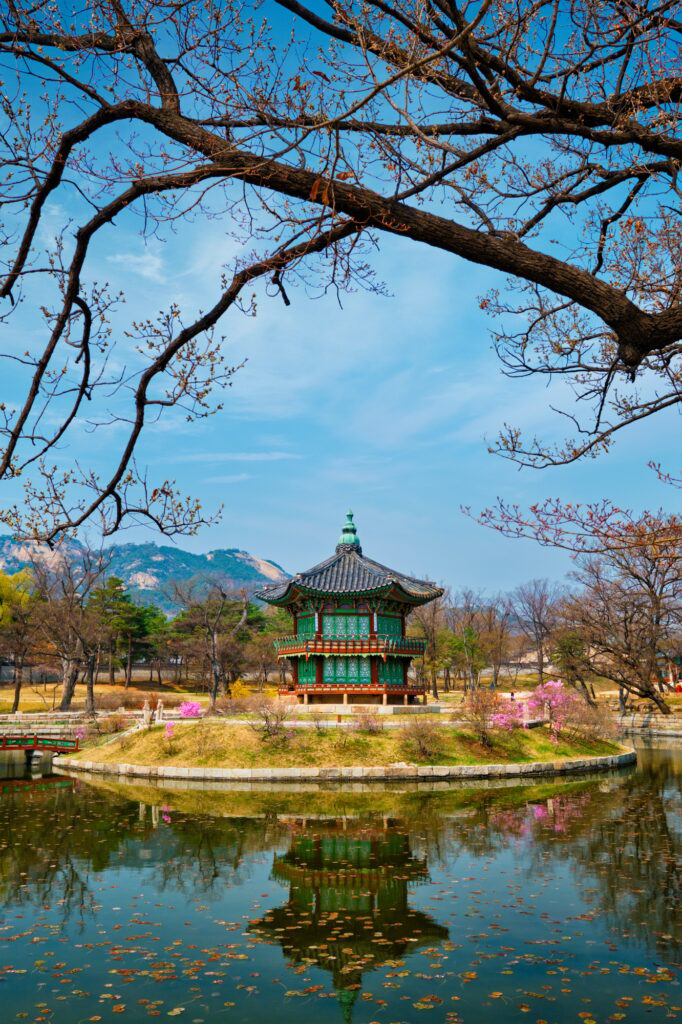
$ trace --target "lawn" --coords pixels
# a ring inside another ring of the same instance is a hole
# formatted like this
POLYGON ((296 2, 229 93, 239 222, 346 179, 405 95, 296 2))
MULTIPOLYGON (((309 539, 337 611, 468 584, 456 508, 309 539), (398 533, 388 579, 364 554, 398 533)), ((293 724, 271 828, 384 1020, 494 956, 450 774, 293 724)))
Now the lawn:
POLYGON ((202 720, 194 723, 178 723, 173 728, 173 739, 167 739, 164 726, 159 726, 121 738, 102 747, 86 746, 78 756, 81 760, 158 766, 259 768, 264 767, 335 767, 388 765, 399 762, 448 765, 545 761, 616 753, 622 748, 604 739, 561 738, 555 743, 545 729, 521 730, 494 733, 491 748, 485 748, 470 731, 431 727, 427 750, 418 751, 410 727, 369 733, 360 729, 291 729, 276 737, 265 737, 248 725, 229 725, 202 720))

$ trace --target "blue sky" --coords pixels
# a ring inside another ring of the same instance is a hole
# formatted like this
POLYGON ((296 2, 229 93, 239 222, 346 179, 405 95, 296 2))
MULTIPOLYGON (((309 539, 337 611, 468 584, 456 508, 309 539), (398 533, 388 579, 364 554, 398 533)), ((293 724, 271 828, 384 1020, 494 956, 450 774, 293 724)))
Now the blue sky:
MULTIPOLYGON (((175 543, 195 551, 234 546, 274 560, 292 572, 309 566, 332 553, 348 506, 353 508, 364 552, 399 569, 431 578, 453 587, 506 590, 533 577, 560 578, 571 566, 567 554, 507 539, 481 527, 459 511, 462 504, 477 512, 501 497, 524 507, 548 497, 585 502, 607 498, 624 507, 677 509, 680 493, 660 483, 646 464, 652 458, 678 473, 680 418, 674 411, 623 432, 610 455, 571 466, 539 471, 521 470, 485 451, 505 421, 548 439, 562 437, 565 425, 549 408, 551 404, 572 408, 564 383, 542 379, 508 380, 491 348, 490 319, 479 309, 478 296, 505 283, 501 275, 396 237, 383 237, 374 265, 390 296, 361 292, 344 296, 342 308, 333 293, 317 299, 289 286, 291 307, 257 285, 258 313, 253 319, 233 310, 221 325, 229 363, 246 362, 225 394, 225 410, 203 422, 188 424, 179 412, 149 427, 138 455, 155 483, 173 476, 182 490, 199 498, 208 511, 225 506, 222 522, 175 543)), ((220 269, 237 251, 219 218, 181 226, 177 235, 143 241, 135 218, 121 215, 93 252, 92 276, 126 291, 125 319, 113 321, 119 341, 112 368, 134 364, 119 326, 128 321, 152 316, 173 301, 190 310, 211 305, 218 295, 220 269)), ((73 446, 60 452, 63 465, 77 458, 104 472, 109 435, 80 430, 73 446)), ((35 326, 20 314, 3 329, 2 350, 23 351, 35 326)), ((19 393, 15 367, 8 367, 0 383, 0 398, 11 404, 19 393)), ((118 541, 166 539, 137 527, 118 536, 118 541)), ((65 217, 57 203, 49 208, 44 235, 65 217)), ((109 434, 120 439, 123 427, 117 426, 109 434)))
MULTIPOLYGON (((308 567, 332 553, 348 506, 353 509, 365 553, 398 569, 426 576, 455 589, 507 590, 533 577, 559 578, 572 567, 568 554, 499 536, 460 513, 461 504, 479 511, 500 497, 525 507, 548 496, 586 502, 607 498, 624 507, 676 509, 679 492, 659 482, 646 463, 653 458, 678 471, 680 415, 672 411, 626 431, 608 456, 543 471, 520 469, 485 450, 505 420, 548 439, 561 436, 565 426, 549 405, 572 407, 563 382, 506 378, 491 347, 490 321, 476 298, 503 281, 499 274, 402 239, 382 237, 375 265, 390 294, 357 293, 313 298, 302 289, 289 288, 291 306, 257 286, 258 312, 254 318, 232 310, 221 324, 229 363, 246 362, 224 394, 224 410, 207 420, 188 424, 181 413, 172 413, 148 429, 138 456, 155 483, 172 476, 184 492, 200 498, 207 512, 224 505, 222 521, 174 544, 196 551, 233 546, 276 561, 291 572, 308 567)), ((230 245, 218 220, 185 225, 178 236, 145 242, 128 222, 110 230, 94 254, 93 277, 110 280, 126 292, 125 321, 152 315, 172 301, 195 310, 215 302, 221 265, 228 258, 230 245)), ((107 444, 102 433, 79 432, 76 444, 60 453, 64 465, 76 458, 104 471, 107 444)), ((16 350, 27 344, 20 319, 4 328, 4 345, 16 350)), ((133 528, 118 535, 117 541, 169 541, 147 529, 133 528)), ((131 363, 119 330, 113 366, 131 363)), ((5 398, 16 390, 11 368, 4 376, 5 398)), ((122 437, 121 426, 111 429, 111 438, 122 437)))
MULTIPOLYGON (((676 469, 679 455, 679 415, 661 416, 628 431, 607 457, 545 471, 522 470, 486 452, 486 443, 505 420, 547 437, 559 436, 564 426, 548 406, 568 399, 559 383, 505 378, 490 344, 489 321, 475 298, 500 281, 495 273, 400 239, 382 239, 376 267, 392 295, 388 297, 362 292, 344 297, 342 309, 333 295, 315 299, 293 288, 290 307, 259 289, 256 318, 233 312, 223 322, 229 361, 247 360, 226 393, 224 411, 205 421, 189 425, 176 415, 149 430, 142 451, 155 477, 174 476, 183 489, 201 498, 207 510, 225 504, 222 522, 179 544, 197 551, 220 547, 241 547, 296 572, 331 554, 348 506, 353 508, 365 552, 400 569, 426 575, 456 588, 508 589, 532 577, 560 577, 570 566, 568 555, 499 536, 461 515, 460 504, 480 510, 500 496, 524 506, 549 496, 592 502, 604 497, 627 507, 676 507, 677 492, 659 482, 645 464, 653 457, 676 469)), ((137 236, 116 232, 116 250, 101 258, 126 271, 127 316, 174 299, 209 304, 225 239, 217 222, 187 229, 183 239, 184 266, 178 267, 178 243, 145 245, 137 236)), ((149 539, 149 531, 133 530, 120 539, 149 539)))

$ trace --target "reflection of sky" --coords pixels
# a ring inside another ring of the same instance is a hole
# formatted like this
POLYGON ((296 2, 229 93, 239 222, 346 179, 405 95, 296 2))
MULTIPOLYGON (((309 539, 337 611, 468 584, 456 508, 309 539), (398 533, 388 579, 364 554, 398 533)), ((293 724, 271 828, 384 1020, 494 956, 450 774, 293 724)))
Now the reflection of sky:
MULTIPOLYGON (((211 818, 173 810, 171 794, 165 812, 119 800, 108 802, 82 785, 72 800, 53 805, 50 793, 12 805, 17 851, 29 819, 53 807, 55 828, 71 835, 74 849, 96 851, 99 832, 108 865, 96 872, 81 852, 71 863, 73 873, 87 882, 88 898, 65 909, 71 876, 65 851, 53 854, 61 867, 49 894, 34 890, 37 873, 32 869, 0 908, 0 992, 10 1020, 45 1002, 55 1023, 110 1017, 113 1006, 122 1006, 132 1024, 147 1020, 150 1008, 166 1017, 172 1009, 196 1024, 227 1020, 251 1024, 259 1018, 337 1024, 340 1007, 334 997, 329 960, 335 942, 352 947, 359 931, 350 925, 354 914, 334 857, 328 879, 321 871, 315 884, 339 892, 329 919, 329 944, 294 964, 286 962, 287 930, 295 937, 300 909, 290 904, 292 881, 280 882, 273 877, 273 859, 290 852, 292 839, 283 818, 211 818), (281 944, 275 933, 264 939, 253 934, 273 908, 283 908, 281 944), (115 822, 121 822, 122 838, 117 842, 115 822)), ((356 947, 367 961, 362 970, 352 1020, 414 1021, 414 1005, 427 997, 437 999, 435 1021, 455 1009, 465 1021, 521 1020, 571 1021, 587 1009, 599 1021, 610 1018, 626 996, 637 1018, 644 997, 656 999, 646 1020, 667 1020, 668 1004, 678 1004, 678 983, 657 969, 667 961, 653 952, 658 936, 645 929, 628 940, 602 910, 598 875, 578 855, 589 825, 632 816, 631 793, 647 798, 646 783, 633 775, 605 793, 596 782, 547 803, 536 796, 510 801, 506 793, 464 807, 452 816, 439 816, 425 799, 427 818, 396 824, 406 859, 426 857, 429 877, 416 880, 407 871, 396 891, 402 901, 406 885, 414 926, 424 929, 422 913, 448 932, 425 943, 422 935, 396 963, 385 962, 393 920, 385 899, 374 915, 360 913, 357 923, 370 923, 356 947), (553 821, 568 826, 556 843, 543 830, 553 821), (375 939, 377 964, 371 963, 375 939), (525 1017, 529 1003, 536 1014, 525 1017)), ((382 817, 352 816, 343 823, 349 837, 382 833, 382 817)), ((304 833, 312 840, 325 827, 311 818, 304 833)), ((651 834, 646 849, 653 852, 659 839, 651 834)), ((35 852, 23 846, 24 858, 35 861, 35 852)), ((651 803, 659 798, 652 785, 651 803)))
MULTIPOLYGON (((344 297, 341 308, 332 294, 314 299, 289 284, 291 307, 257 285, 258 315, 253 319, 233 311, 220 326, 230 363, 248 360, 225 395, 225 410, 204 423, 189 424, 177 413, 150 427, 139 454, 151 467, 154 481, 173 476, 182 490, 200 498, 207 511, 226 504, 223 523, 183 543, 194 551, 236 546, 277 561, 291 571, 307 567, 330 553, 346 506, 353 506, 366 552, 383 562, 451 584, 506 588, 533 576, 560 576, 569 558, 524 542, 512 543, 480 528, 459 513, 461 503, 480 510, 500 496, 526 506, 551 495, 574 501, 595 501, 607 497, 622 505, 676 508, 676 493, 658 482, 645 463, 652 457, 677 471, 679 420, 672 412, 633 428, 606 459, 539 473, 520 471, 485 452, 505 421, 552 440, 562 436, 565 425, 548 406, 572 407, 562 382, 505 379, 490 346, 489 324, 476 298, 504 281, 495 273, 397 238, 384 238, 374 265, 392 296, 385 298, 362 292, 344 297)), ((139 220, 127 214, 106 230, 94 250, 90 279, 106 280, 127 294, 123 316, 113 317, 115 336, 129 319, 153 317, 172 300, 188 311, 209 307, 216 299, 220 269, 237 251, 221 219, 196 221, 143 243, 139 220)), ((87 456, 97 471, 105 471, 108 444, 80 429, 73 447, 58 457, 66 462, 87 456)), ((3 349, 22 351, 36 327, 20 312, 3 332, 3 349)), ((122 336, 111 369, 128 370, 138 361, 122 336)), ((3 367, 2 400, 17 393, 17 368, 3 367)), ((58 203, 54 203, 44 231, 60 221, 58 203)), ((285 30, 289 18, 278 11, 275 22, 285 30)), ((133 531, 125 539, 149 539, 147 533, 133 531)), ((121 428, 113 428, 110 437, 121 440, 121 428)), ((75 202, 68 192, 58 202, 75 202)))

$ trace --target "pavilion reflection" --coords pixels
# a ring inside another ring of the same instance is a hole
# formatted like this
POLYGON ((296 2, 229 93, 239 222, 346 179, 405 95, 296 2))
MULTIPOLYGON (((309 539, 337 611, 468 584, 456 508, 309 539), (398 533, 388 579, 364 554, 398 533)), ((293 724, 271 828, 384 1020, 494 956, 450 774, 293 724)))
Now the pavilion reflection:
POLYGON ((409 905, 408 888, 428 879, 427 860, 412 856, 409 835, 392 819, 321 819, 285 818, 291 831, 290 849, 284 854, 274 856, 272 877, 290 887, 288 903, 269 911, 261 920, 252 923, 249 929, 267 942, 279 944, 292 965, 317 966, 331 973, 344 1020, 349 1022, 364 973, 392 963, 423 946, 441 942, 448 938, 448 929, 409 905))

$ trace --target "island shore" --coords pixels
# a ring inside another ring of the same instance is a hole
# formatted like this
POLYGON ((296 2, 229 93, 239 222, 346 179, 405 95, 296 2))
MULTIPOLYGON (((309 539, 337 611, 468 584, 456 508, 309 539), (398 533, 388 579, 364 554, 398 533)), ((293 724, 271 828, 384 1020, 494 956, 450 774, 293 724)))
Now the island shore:
POLYGON ((172 738, 160 727, 128 733, 101 747, 88 747, 75 757, 60 757, 56 763, 62 769, 140 778, 167 778, 224 781, 277 781, 387 779, 438 779, 518 777, 614 769, 637 761, 635 751, 608 740, 577 737, 553 739, 547 729, 517 730, 492 736, 488 747, 467 730, 434 729, 420 750, 418 739, 406 732, 389 731, 342 733, 331 730, 291 730, 275 737, 265 737, 248 726, 228 726, 198 722, 174 727, 172 738))

